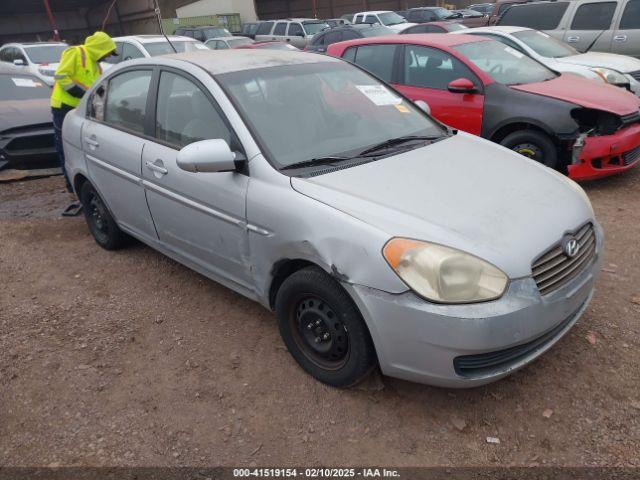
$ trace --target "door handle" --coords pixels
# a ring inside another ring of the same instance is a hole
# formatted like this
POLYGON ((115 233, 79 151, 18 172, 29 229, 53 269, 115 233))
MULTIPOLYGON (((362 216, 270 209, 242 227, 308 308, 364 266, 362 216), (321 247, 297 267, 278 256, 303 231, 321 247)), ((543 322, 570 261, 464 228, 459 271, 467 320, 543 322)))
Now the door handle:
MULTIPOLYGON (((153 171, 162 175, 166 175, 169 171, 161 165, 156 164, 146 160, 145 165, 149 170, 153 171)), ((162 165, 162 161, 158 159, 157 162, 160 162, 162 165)))
POLYGON ((575 43, 579 41, 580 39, 580 37, 578 36, 570 36, 567 38, 567 42, 570 43, 575 43))
POLYGON ((617 42, 626 42, 627 40, 627 35, 617 35, 613 37, 613 40, 617 42))
POLYGON ((91 136, 93 137, 85 137, 84 139, 87 144, 94 148, 98 148, 99 147, 99 143, 95 138, 95 136, 91 136))

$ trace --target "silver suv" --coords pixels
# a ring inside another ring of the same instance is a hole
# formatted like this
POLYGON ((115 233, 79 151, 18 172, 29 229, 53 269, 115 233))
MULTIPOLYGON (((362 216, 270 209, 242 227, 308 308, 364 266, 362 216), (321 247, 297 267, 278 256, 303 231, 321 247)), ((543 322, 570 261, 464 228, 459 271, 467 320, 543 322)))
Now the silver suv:
POLYGON ((498 21, 498 25, 526 27, 543 31, 570 44, 581 52, 591 51, 616 53, 640 58, 640 0, 578 0, 572 1, 539 2, 514 5, 506 11, 498 21))
POLYGON ((282 41, 287 42, 300 49, 304 49, 314 35, 330 26, 324 21, 314 19, 294 18, 274 21, 267 21, 260 24, 256 32, 255 41, 282 41))

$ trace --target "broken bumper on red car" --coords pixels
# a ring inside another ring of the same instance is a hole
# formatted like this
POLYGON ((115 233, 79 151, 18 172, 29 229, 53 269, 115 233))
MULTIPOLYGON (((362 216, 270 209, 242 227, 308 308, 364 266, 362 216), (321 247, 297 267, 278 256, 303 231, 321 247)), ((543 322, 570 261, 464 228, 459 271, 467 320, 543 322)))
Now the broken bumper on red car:
POLYGON ((575 180, 590 180, 604 177, 625 171, 636 165, 640 159, 640 124, 636 124, 620 130, 612 135, 587 137, 578 163, 571 164, 568 168, 569 177, 575 180))

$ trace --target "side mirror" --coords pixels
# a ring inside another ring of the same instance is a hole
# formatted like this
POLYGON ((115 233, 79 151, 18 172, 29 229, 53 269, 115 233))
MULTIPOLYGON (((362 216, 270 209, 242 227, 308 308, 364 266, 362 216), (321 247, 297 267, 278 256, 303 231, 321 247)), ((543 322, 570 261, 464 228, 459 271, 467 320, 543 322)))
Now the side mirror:
POLYGON ((464 78, 459 78, 449 83, 447 88, 450 92, 455 93, 474 93, 478 90, 471 80, 464 78))
POLYGON ((431 115, 431 111, 429 106, 425 101, 421 100, 416 100, 414 103, 416 106, 426 113, 426 114, 431 115))
POLYGON ((190 144, 181 149, 177 156, 177 166, 183 170, 194 173, 203 172, 227 172, 236 170, 236 163, 235 165, 236 154, 232 152, 226 141, 221 139, 214 139, 200 141, 190 144))
POLYGON ((296 35, 302 38, 306 37, 305 36, 305 33, 304 32, 300 32, 296 35))
POLYGON ((13 62, 14 65, 17 66, 25 66, 26 64, 24 60, 22 59, 14 59, 13 62))

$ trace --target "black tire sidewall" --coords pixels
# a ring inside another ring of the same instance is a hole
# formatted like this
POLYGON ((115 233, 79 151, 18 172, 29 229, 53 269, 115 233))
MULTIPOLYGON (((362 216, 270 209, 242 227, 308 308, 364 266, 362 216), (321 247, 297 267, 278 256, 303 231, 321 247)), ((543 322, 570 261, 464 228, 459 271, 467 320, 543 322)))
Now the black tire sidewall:
POLYGON ((354 302, 345 290, 334 279, 319 268, 309 267, 296 272, 285 280, 278 291, 275 304, 280 333, 286 346, 293 357, 303 369, 319 381, 338 388, 345 388, 355 385, 365 378, 377 366, 377 359, 371 337, 364 321, 354 302), (349 339, 349 355, 345 364, 336 370, 327 370, 318 365, 306 356, 294 338, 289 317, 293 307, 292 303, 299 299, 302 294, 313 294, 323 299, 340 318, 343 323, 347 328, 349 339))
POLYGON ((98 245, 107 250, 114 250, 120 248, 126 243, 127 237, 119 228, 109 211, 104 201, 99 195, 95 188, 88 182, 83 184, 80 193, 80 200, 82 204, 84 216, 90 231, 95 240, 98 245), (90 203, 92 195, 96 197, 105 205, 105 215, 102 216, 108 227, 108 232, 104 238, 96 233, 94 230, 96 228, 91 217, 91 210, 90 203))
MULTIPOLYGON (((558 160, 558 152, 556 147, 552 140, 544 133, 533 130, 519 130, 508 135, 499 143, 503 146, 510 149, 519 144, 526 143, 530 143, 536 145, 542 151, 544 161, 538 162, 550 168, 557 168, 558 160)), ((533 159, 531 160, 538 161, 533 159)))

